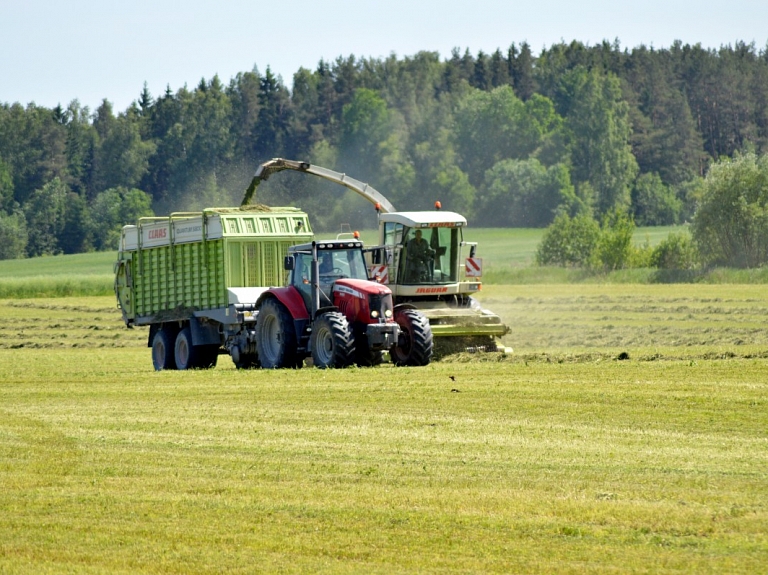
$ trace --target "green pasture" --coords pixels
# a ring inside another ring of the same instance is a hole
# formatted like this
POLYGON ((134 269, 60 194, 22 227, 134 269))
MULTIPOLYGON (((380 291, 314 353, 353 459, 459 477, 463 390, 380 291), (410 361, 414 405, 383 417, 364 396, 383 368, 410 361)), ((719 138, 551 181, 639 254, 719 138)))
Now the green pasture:
MULTIPOLYGON (((0 260, 0 298, 61 297, 82 295, 93 296, 112 294, 113 274, 113 264, 116 259, 116 252, 99 252, 85 254, 50 256, 21 260, 0 260)), ((543 233, 542 229, 495 229, 470 227, 465 230, 465 240, 479 243, 478 256, 483 258, 486 283, 503 283, 528 284, 594 281, 593 276, 580 270, 571 270, 559 268, 539 268, 534 265, 535 253, 543 233)), ((637 245, 648 243, 653 246, 679 227, 663 227, 659 228, 639 228, 635 235, 637 245)), ((652 272, 648 270, 631 270, 612 274, 610 278, 614 281, 647 283, 652 272)), ((768 282, 768 274, 759 272, 744 272, 739 280, 754 283, 759 281, 768 282)), ((371 230, 361 232, 365 243, 375 244, 377 240, 376 231, 371 230)), ((714 281, 728 281, 735 273, 731 270, 724 272, 725 279, 714 277, 714 281)))
POLYGON ((111 293, 114 279, 113 266, 116 259, 116 252, 96 252, 81 254, 50 256, 13 260, 0 260, 0 298, 49 297, 57 297, 81 295, 104 295, 111 293))
POLYGON ((768 570, 768 346, 765 327, 768 295, 760 285, 699 285, 554 284, 485 287, 479 297, 513 328, 505 340, 512 354, 458 354, 422 368, 396 368, 388 364, 372 369, 238 371, 225 355, 213 371, 153 372, 144 329, 125 329, 112 297, 0 299, 0 573, 663 573, 756 573, 768 570))

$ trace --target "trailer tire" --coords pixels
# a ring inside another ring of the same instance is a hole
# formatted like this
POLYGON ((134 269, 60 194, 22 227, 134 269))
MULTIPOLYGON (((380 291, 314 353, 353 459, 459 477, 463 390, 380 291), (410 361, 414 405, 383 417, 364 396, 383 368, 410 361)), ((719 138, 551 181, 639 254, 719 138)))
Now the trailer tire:
POLYGON ((313 325, 310 344, 314 366, 321 369, 330 368, 344 368, 350 366, 354 362, 355 350, 355 340, 348 322, 345 316, 337 312, 328 312, 318 316, 313 325))
POLYGON ((413 309, 396 310, 395 318, 401 330, 397 345, 392 348, 390 353, 394 364, 398 366, 424 366, 430 363, 433 351, 433 335, 428 320, 424 315, 413 309))
POLYGON ((174 339, 172 331, 163 325, 156 331, 152 340, 152 359, 154 368, 156 371, 177 369, 173 348, 174 339))
POLYGON ((192 341, 191 332, 189 326, 185 326, 177 335, 174 347, 174 356, 177 369, 182 370, 192 369, 198 367, 199 360, 198 353, 198 349, 193 346, 192 341))
POLYGON ((269 298, 261 305, 257 321, 257 351, 261 366, 266 369, 299 367, 301 363, 296 351, 297 343, 295 330, 292 318, 285 306, 274 298, 269 298))

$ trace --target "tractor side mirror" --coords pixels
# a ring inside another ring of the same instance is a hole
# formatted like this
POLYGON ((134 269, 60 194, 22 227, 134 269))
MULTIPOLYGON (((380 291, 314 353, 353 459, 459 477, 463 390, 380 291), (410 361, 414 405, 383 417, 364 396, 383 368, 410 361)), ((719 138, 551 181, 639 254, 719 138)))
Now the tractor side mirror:
POLYGON ((295 266, 295 260, 293 256, 287 255, 289 256, 285 256, 284 261, 284 270, 289 271, 293 271, 295 266))

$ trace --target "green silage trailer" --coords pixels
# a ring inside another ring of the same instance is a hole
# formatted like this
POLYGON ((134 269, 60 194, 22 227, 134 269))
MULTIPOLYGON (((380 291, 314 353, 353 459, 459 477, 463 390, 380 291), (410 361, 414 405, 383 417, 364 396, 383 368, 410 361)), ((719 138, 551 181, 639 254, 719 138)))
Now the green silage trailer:
POLYGON ((307 214, 296 208, 286 207, 269 208, 248 206, 240 208, 210 208, 200 212, 174 213, 167 217, 142 218, 136 225, 125 226, 122 230, 115 272, 115 292, 126 326, 150 326, 148 341, 155 369, 172 369, 205 368, 215 366, 219 353, 228 353, 239 368, 257 366, 254 311, 257 298, 269 288, 283 286, 283 262, 290 246, 311 241, 313 235, 307 214))

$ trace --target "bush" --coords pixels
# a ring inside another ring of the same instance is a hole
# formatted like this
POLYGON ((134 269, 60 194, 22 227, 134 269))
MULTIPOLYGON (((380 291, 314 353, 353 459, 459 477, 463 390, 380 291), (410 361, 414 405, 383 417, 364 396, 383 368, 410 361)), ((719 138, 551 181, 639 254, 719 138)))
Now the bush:
POLYGON ((0 211, 0 260, 24 258, 26 252, 28 237, 27 226, 24 214, 19 211, 7 216, 4 212, 0 211))
POLYGON ((565 214, 560 214, 546 230, 536 253, 536 261, 538 265, 581 266, 588 266, 600 237, 600 228, 597 222, 588 214, 582 214, 572 218, 565 214))
POLYGON ((593 264, 606 270, 611 271, 628 267, 632 253, 632 239, 635 227, 633 220, 625 213, 615 210, 604 218, 596 249, 596 260, 593 264))
POLYGON ((651 256, 651 264, 659 269, 672 270, 691 270, 698 267, 699 261, 698 252, 694 243, 689 234, 685 233, 670 233, 667 238, 661 241, 653 250, 651 256))
POLYGON ((616 210, 606 216, 601 227, 590 215, 584 214, 571 218, 566 214, 560 214, 545 232, 536 254, 536 261, 540 265, 578 266, 611 271, 628 267, 634 261, 648 258, 631 244, 635 227, 633 221, 626 213, 616 210))

